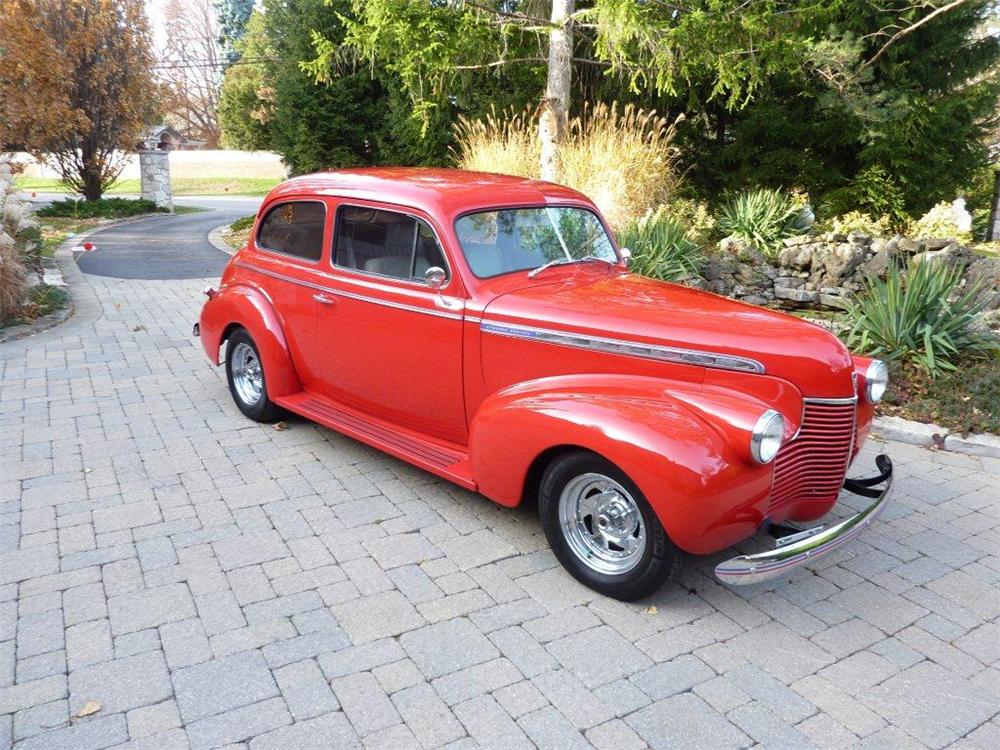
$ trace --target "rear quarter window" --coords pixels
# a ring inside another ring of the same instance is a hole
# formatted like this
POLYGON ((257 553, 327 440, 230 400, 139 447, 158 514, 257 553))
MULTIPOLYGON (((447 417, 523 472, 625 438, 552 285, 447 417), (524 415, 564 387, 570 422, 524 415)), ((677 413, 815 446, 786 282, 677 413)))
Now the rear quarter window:
POLYGON ((326 213, 326 205, 318 201, 288 201, 270 208, 260 224, 256 241, 259 248, 313 262, 319 261, 322 253, 326 213))

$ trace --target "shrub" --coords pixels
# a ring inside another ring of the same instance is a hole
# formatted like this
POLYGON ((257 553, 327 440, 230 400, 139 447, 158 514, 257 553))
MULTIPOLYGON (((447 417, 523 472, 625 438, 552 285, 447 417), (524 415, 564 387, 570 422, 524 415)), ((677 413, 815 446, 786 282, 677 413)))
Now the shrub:
POLYGON ((229 230, 234 232, 241 231, 245 231, 251 229, 256 219, 256 215, 250 215, 240 218, 235 221, 229 226, 229 230))
POLYGON ((48 217, 99 218, 125 218, 145 214, 168 211, 167 209, 159 207, 152 201, 145 199, 104 198, 92 201, 68 199, 53 202, 37 211, 38 215, 48 217))
POLYGON ((855 177, 850 186, 831 191, 824 195, 820 210, 821 216, 825 218, 857 211, 872 216, 887 217, 893 230, 903 229, 910 220, 905 210, 905 195, 900 187, 881 166, 872 165, 860 171, 855 177))
MULTIPOLYGON (((560 150, 560 182, 580 191, 592 198, 613 226, 620 227, 641 217, 646 211, 667 201, 678 183, 674 163, 676 154, 671 144, 675 134, 674 126, 654 112, 626 106, 599 104, 585 109, 583 113, 570 121, 567 136, 560 150)), ((463 169, 536 177, 539 173, 540 153, 536 119, 530 108, 519 112, 493 113, 481 121, 459 118, 455 128, 456 144, 453 160, 463 169)))
POLYGON ((688 238, 697 245, 704 246, 710 242, 717 228, 717 222, 707 204, 692 199, 672 197, 668 202, 658 207, 655 211, 683 227, 688 238))
POLYGON ((223 232, 223 238, 232 248, 244 248, 248 243, 256 217, 255 215, 249 215, 238 219, 228 226, 223 232))
POLYGON ((783 239, 802 233, 805 228, 802 224, 802 206, 797 206, 791 196, 779 190, 760 189, 739 194, 723 205, 718 223, 720 229, 728 235, 734 236, 770 256, 776 255, 783 239))
POLYGON ((894 234, 892 222, 888 216, 882 216, 876 219, 868 214, 856 211, 852 211, 833 218, 828 224, 830 231, 842 234, 847 234, 851 232, 859 232, 872 237, 886 237, 894 234))
POLYGON ((1000 360, 994 357, 959 360, 954 371, 946 372, 937 377, 931 377, 924 371, 911 366, 895 369, 883 408, 890 414, 917 421, 935 423, 947 429, 965 434, 971 432, 1000 433, 1000 411, 995 407, 1000 401, 1000 360))
POLYGON ((618 233, 619 246, 630 248, 632 255, 630 269, 636 273, 662 280, 681 281, 698 274, 703 258, 699 247, 687 237, 684 227, 670 217, 666 207, 661 207, 628 224, 618 233))
POLYGON ((956 223, 952 204, 947 202, 939 202, 918 220, 913 223, 908 232, 911 236, 917 239, 946 238, 954 238, 963 242, 971 242, 971 234, 960 230, 956 223))
POLYGON ((876 277, 866 278, 864 288, 847 312, 850 329, 847 335, 848 345, 865 353, 888 360, 912 363, 932 376, 955 369, 954 360, 961 356, 970 356, 1000 349, 1000 340, 976 319, 984 303, 976 300, 979 289, 975 285, 959 290, 964 268, 939 262, 926 261, 911 265, 906 274, 891 265, 884 281, 876 277))

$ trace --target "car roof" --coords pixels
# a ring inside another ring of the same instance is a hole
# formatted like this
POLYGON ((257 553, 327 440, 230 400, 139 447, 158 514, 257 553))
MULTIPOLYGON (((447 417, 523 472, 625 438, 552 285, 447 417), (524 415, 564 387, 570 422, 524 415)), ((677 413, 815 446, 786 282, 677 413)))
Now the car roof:
POLYGON ((564 202, 592 204, 584 195, 567 187, 535 179, 490 173, 441 168, 377 167, 325 171, 296 177, 283 182, 271 191, 267 200, 287 196, 309 194, 373 200, 415 208, 443 219, 450 219, 469 210, 493 207, 564 202))

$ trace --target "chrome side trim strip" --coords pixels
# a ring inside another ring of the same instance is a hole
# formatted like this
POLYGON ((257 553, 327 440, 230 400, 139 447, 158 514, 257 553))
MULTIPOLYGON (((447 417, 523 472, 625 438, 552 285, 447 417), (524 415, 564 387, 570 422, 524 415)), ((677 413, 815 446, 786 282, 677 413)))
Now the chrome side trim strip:
POLYGON ((858 399, 856 395, 848 398, 813 398, 807 397, 803 399, 805 403, 808 403, 824 405, 844 405, 855 404, 858 399))
POLYGON ((762 363, 753 359, 731 355, 621 340, 517 325, 493 323, 483 321, 480 325, 482 332, 507 337, 532 340, 600 352, 619 354, 676 363, 763 374, 765 369, 762 363))
POLYGON ((427 309, 407 304, 378 299, 336 289, 295 278, 290 276, 256 266, 239 260, 237 266, 274 278, 305 287, 328 293, 332 295, 406 311, 455 320, 463 320, 462 314, 427 309))

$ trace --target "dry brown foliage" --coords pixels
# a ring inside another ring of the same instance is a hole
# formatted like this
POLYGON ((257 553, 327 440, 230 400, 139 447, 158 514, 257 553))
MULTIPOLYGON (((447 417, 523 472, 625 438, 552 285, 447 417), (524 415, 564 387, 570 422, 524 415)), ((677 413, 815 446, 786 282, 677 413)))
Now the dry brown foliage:
POLYGON ((0 0, 3 6, 0 16, 0 104, 1 141, 22 146, 41 158, 50 156, 71 188, 90 198, 97 198, 123 168, 123 152, 133 148, 158 96, 151 72, 153 60, 143 0, 0 0))

